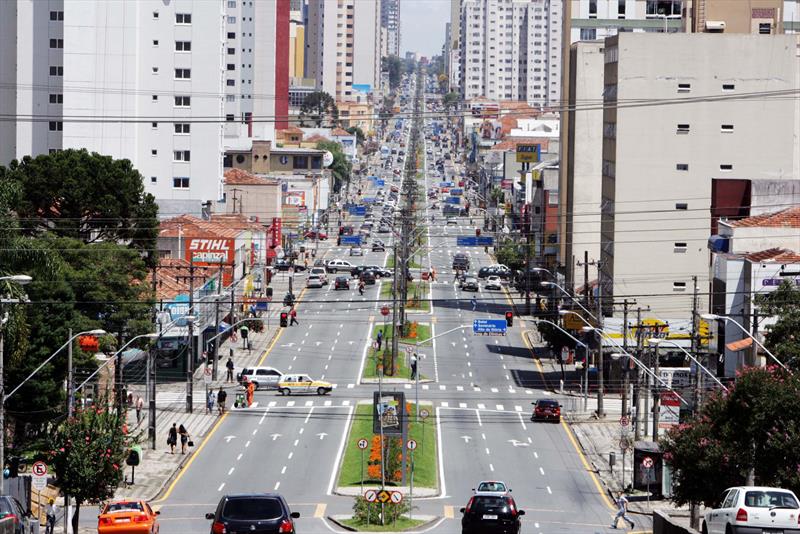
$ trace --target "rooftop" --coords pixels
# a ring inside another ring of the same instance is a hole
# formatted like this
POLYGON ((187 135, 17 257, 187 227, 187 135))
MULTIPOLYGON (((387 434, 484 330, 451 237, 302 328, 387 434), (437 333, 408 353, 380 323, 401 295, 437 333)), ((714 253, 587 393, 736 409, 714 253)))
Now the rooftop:
POLYGON ((331 135, 336 136, 350 136, 354 135, 341 128, 335 128, 331 133, 331 135))
POLYGON ((497 151, 503 151, 516 150, 517 145, 521 144, 536 143, 541 145, 541 150, 545 153, 548 149, 548 138, 524 137, 515 137, 513 138, 508 138, 494 145, 490 150, 497 151))
POLYGON ((800 206, 795 206, 771 213, 744 218, 736 221, 727 221, 727 224, 732 227, 755 227, 786 228, 800 228, 800 206))
MULTIPOLYGON (((170 300, 181 294, 189 292, 190 267, 189 262, 182 259, 170 258, 162 258, 159 262, 156 280, 156 299, 161 300, 170 300)), ((202 277, 206 281, 216 276, 218 272, 218 267, 195 265, 193 275, 195 279, 194 286, 198 287, 203 284, 198 282, 198 277, 202 277)), ((152 287, 153 279, 153 272, 149 270, 145 281, 148 287, 152 287)))
POLYGON ((771 248, 761 251, 744 254, 744 257, 748 260, 755 263, 769 262, 780 263, 800 263, 800 255, 791 250, 779 248, 771 248))
POLYGON ((201 237, 204 238, 220 238, 235 239, 241 232, 241 230, 237 230, 224 225, 205 220, 189 215, 180 215, 160 222, 159 238, 170 238, 174 237, 191 238, 201 237))
POLYGON ((276 185, 276 181, 274 179, 270 179, 260 176, 258 176, 241 169, 235 168, 229 170, 224 173, 224 183, 227 185, 276 185))

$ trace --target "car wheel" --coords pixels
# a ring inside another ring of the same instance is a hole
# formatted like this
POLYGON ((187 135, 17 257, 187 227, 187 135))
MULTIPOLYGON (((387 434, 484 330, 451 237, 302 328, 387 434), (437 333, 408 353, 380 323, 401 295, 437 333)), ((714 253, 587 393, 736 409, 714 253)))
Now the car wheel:
POLYGON ((726 524, 725 534, 733 534, 733 530, 730 524, 728 524, 727 526, 726 524))
POLYGON ((281 395, 285 396, 290 394, 289 390, 285 388, 279 388, 279 390, 278 390, 281 395))
POLYGON ((701 530, 702 534, 708 534, 708 530, 705 521, 702 524, 701 530))
POLYGON ((317 394, 321 396, 326 394, 326 389, 322 387, 319 387, 317 390, 317 394))

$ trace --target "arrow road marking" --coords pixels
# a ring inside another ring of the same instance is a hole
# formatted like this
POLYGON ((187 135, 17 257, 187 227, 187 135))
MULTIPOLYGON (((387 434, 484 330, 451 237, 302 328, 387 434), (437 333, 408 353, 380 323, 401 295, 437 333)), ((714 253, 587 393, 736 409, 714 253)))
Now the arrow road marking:
POLYGON ((508 442, 513 444, 512 445, 515 447, 527 447, 530 445, 527 443, 521 442, 515 439, 508 440, 508 442))
POLYGON ((282 436, 282 434, 276 433, 272 434, 271 433, 272 440, 275 441, 280 437, 282 436))
POLYGON ((296 344, 295 342, 290 342, 290 343, 282 345, 280 346, 282 347, 286 347, 290 348, 296 344))
POLYGON ((465 443, 469 443, 469 442, 472 438, 469 436, 468 436, 465 435, 460 437, 465 440, 465 443))
POLYGON ((237 437, 233 435, 229 435, 222 438, 227 442, 225 443, 230 443, 231 440, 236 438, 237 437))
POLYGON ((320 440, 323 440, 325 436, 329 435, 328 434, 323 432, 316 434, 319 436, 320 440))

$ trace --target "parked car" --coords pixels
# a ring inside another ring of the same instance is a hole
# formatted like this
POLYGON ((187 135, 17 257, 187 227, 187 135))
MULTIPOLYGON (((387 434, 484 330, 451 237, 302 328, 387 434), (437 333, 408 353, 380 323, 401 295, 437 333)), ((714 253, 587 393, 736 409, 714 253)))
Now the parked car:
POLYGON ((477 494, 471 497, 466 507, 460 509, 462 516, 462 534, 518 534, 521 526, 521 516, 525 515, 524 510, 519 510, 513 498, 508 495, 477 494))
POLYGON ((349 253, 350 256, 363 256, 363 249, 359 246, 354 246, 350 248, 349 253))
POLYGON ((243 370, 236 376, 240 383, 247 381, 253 382, 255 389, 277 389, 277 384, 283 373, 272 367, 250 367, 241 369, 243 370))
POLYGON ((291 512, 287 503, 281 495, 273 493, 260 493, 256 494, 240 494, 223 496, 214 512, 205 514, 206 519, 212 520, 211 534, 217 534, 235 532, 251 532, 255 534, 292 534, 296 532, 293 520, 300 517, 299 512, 291 512))
POLYGON ((748 487, 733 487, 724 491, 716 505, 705 513, 701 528, 704 534, 755 533, 762 534, 799 532, 800 505, 796 496, 792 491, 779 488, 750 486, 748 487))
POLYGON ((344 289, 348 289, 350 288, 349 283, 349 278, 344 276, 339 276, 335 278, 334 288, 335 290, 344 289))
POLYGON ((123 534, 127 533, 144 534, 157 534, 160 528, 156 517, 161 513, 153 510, 146 501, 138 500, 120 500, 106 503, 98 516, 98 525, 97 530, 98 534, 123 534))
POLYGON ((502 281, 500 277, 495 275, 487 277, 484 287, 488 290, 502 290, 502 281))
POLYGON ((314 275, 310 275, 307 279, 306 288, 320 288, 324 287, 324 283, 322 279, 318 276, 314 275))
POLYGON ((304 265, 300 264, 296 264, 293 262, 288 261, 284 259, 277 259, 272 267, 277 271, 287 272, 291 267, 296 272, 300 272, 305 271, 304 265))
POLYGON ((540 399, 535 402, 531 418, 531 421, 553 421, 557 423, 561 421, 561 406, 557 400, 549 399, 540 399))
POLYGON ((324 395, 329 393, 333 390, 333 385, 327 382, 313 379, 308 375, 304 374, 287 374, 282 376, 278 386, 278 391, 281 395, 304 394, 312 393, 310 394, 324 395))
POLYGON ((14 534, 25 534, 24 518, 31 516, 24 509, 19 501, 14 496, 4 495, 0 497, 0 519, 8 517, 13 517, 14 530, 14 534))

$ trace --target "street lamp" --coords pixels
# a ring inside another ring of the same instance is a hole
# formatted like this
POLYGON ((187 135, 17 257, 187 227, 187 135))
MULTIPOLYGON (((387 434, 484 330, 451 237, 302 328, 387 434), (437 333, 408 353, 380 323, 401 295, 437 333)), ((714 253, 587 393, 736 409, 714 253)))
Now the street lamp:
MULTIPOLYGON (((598 417, 604 417, 604 359, 602 338, 600 334, 602 331, 596 328, 598 335, 598 345, 597 362, 598 376, 597 381, 598 385, 597 390, 597 413, 598 417)), ((564 316, 570 314, 577 316, 587 326, 582 329, 586 332, 596 330, 582 315, 570 310, 559 310, 559 315, 564 316)), ((572 299, 587 313, 594 318, 595 317, 574 298, 572 299)), ((587 389, 588 389, 588 350, 587 352, 587 369, 585 373, 587 389)), ((554 284, 561 289, 569 296, 561 287, 554 284)), ((587 402, 587 410, 588 408, 588 400, 587 402)))
POLYGON ((706 314, 701 314, 701 318, 705 320, 723 320, 734 324, 744 333, 753 340, 753 342, 765 352, 780 366, 785 370, 789 369, 770 351, 739 323, 729 316, 708 313, 706 314))
POLYGON ((646 341, 651 344, 658 345, 662 343, 666 343, 679 349, 683 352, 694 362, 720 386, 727 392, 728 390, 726 386, 710 371, 706 367, 701 364, 699 360, 673 340, 658 338, 650 338, 646 341))
POLYGON ((193 329, 194 321, 198 318, 193 315, 185 315, 184 318, 186 321, 188 329, 188 347, 186 363, 186 409, 187 413, 192 413, 193 409, 193 367, 194 363, 193 356, 194 352, 193 329))

